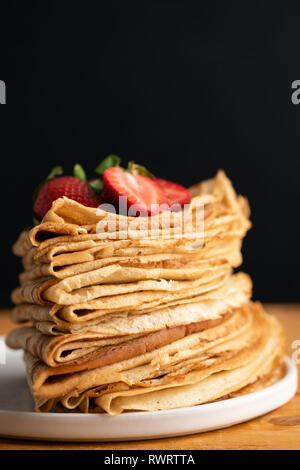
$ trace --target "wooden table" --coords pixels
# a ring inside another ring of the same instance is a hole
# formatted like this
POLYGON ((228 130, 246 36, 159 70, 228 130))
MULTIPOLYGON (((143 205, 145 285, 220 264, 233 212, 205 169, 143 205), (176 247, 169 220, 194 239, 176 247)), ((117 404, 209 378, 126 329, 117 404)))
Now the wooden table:
MULTIPOLYGON (((209 432, 188 436, 153 440, 110 443, 78 443, 44 442, 9 439, 0 439, 0 449, 13 450, 13 449, 26 450, 112 450, 116 449, 123 450, 185 450, 210 449, 300 449, 300 389, 297 394, 289 403, 274 411, 254 420, 222 430, 209 432)), ((274 314, 282 323, 285 329, 287 338, 287 351, 290 357, 293 351, 291 347, 294 340, 300 340, 300 304, 268 304, 265 309, 270 313, 274 314)), ((6 333, 15 326, 10 323, 8 311, 0 311, 0 334, 6 333)))

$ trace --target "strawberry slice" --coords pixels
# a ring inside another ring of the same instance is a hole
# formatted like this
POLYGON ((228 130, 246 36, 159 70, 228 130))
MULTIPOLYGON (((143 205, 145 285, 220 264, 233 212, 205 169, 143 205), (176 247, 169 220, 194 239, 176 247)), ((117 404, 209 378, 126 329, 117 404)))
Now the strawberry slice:
POLYGON ((139 174, 133 174, 118 167, 110 167, 103 172, 103 180, 104 190, 102 195, 106 202, 112 203, 115 207, 119 207, 119 197, 126 197, 127 206, 127 210, 134 205, 135 213, 134 215, 154 215, 167 209, 168 209, 168 199, 164 191, 154 180, 139 174))
POLYGON ((168 202, 171 207, 174 204, 178 204, 182 207, 190 202, 191 198, 191 194, 188 189, 176 183, 172 182, 159 178, 155 178, 154 180, 164 191, 168 199, 168 202))

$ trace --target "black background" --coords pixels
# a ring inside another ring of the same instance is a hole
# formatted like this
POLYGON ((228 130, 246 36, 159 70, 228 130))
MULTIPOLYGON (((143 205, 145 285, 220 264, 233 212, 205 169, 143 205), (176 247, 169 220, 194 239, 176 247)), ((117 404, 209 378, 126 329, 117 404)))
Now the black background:
POLYGON ((254 297, 266 301, 300 301, 298 266, 299 262, 299 207, 300 107, 291 103, 291 83, 300 78, 300 2, 160 1, 135 2, 125 1, 94 2, 40 1, 10 1, 6 6, 1 3, 1 52, 0 79, 5 80, 7 88, 7 106, 1 106, 1 265, 1 306, 9 306, 9 293, 17 284, 17 274, 21 269, 20 262, 11 255, 10 247, 21 229, 31 221, 31 195, 34 188, 55 164, 62 164, 67 174, 77 161, 91 172, 98 162, 109 153, 119 154, 125 164, 129 159, 143 164, 158 176, 179 182, 187 186, 214 175, 218 168, 224 168, 240 193, 247 195, 251 203, 253 227, 244 244, 244 270, 250 273, 254 281, 254 297))

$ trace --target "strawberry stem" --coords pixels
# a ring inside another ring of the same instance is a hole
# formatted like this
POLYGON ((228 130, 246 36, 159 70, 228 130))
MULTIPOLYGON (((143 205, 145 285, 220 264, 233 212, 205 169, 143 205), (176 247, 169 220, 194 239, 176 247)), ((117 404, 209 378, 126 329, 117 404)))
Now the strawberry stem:
POLYGON ((118 155, 110 154, 103 160, 101 162, 94 170, 97 174, 102 175, 107 168, 119 166, 121 161, 120 157, 116 156, 118 155))
POLYGON ((128 166, 127 170, 133 174, 137 175, 138 174, 152 179, 156 177, 143 166, 135 163, 134 161, 130 161, 128 164, 128 166))
POLYGON ((75 164, 73 168, 73 175, 79 179, 83 181, 86 181, 86 174, 83 168, 80 164, 75 164))
POLYGON ((59 175, 62 175, 63 173, 63 168, 60 166, 56 166, 52 168, 52 169, 48 175, 43 183, 52 179, 59 175))
POLYGON ((90 182, 89 181, 89 186, 98 194, 100 194, 102 192, 103 188, 103 183, 102 179, 98 178, 100 179, 96 179, 90 182))

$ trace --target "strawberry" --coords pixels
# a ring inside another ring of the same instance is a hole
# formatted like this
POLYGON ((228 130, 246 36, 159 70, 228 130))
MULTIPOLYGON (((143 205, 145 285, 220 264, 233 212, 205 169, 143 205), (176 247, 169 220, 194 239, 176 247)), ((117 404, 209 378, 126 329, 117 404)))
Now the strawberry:
POLYGON ((54 167, 46 179, 36 189, 33 196, 33 212, 35 224, 42 220, 46 213, 57 198, 65 196, 82 204, 89 207, 97 207, 103 202, 111 203, 123 213, 127 214, 128 209, 135 205, 132 215, 154 215, 168 209, 174 204, 179 204, 180 207, 190 202, 191 196, 189 191, 181 185, 155 177, 144 167, 133 162, 129 162, 127 170, 120 167, 120 157, 110 153, 95 169, 98 177, 87 181, 85 172, 79 164, 74 165, 73 176, 62 176, 63 170, 61 166, 54 167), (119 201, 122 196, 126 198, 126 212, 119 201))
POLYGON ((167 197, 169 205, 178 204, 182 207, 190 202, 191 198, 191 194, 188 189, 176 183, 172 182, 159 178, 155 178, 154 180, 164 191, 167 197))
POLYGON ((141 174, 133 174, 117 166, 106 169, 103 174, 103 183, 104 187, 103 196, 106 202, 112 203, 115 207, 119 207, 119 197, 121 196, 126 197, 127 207, 127 211, 131 206, 135 205, 136 215, 154 215, 167 209, 168 201, 166 194, 155 181, 141 174))
POLYGON ((35 216, 39 221, 42 220, 46 213, 51 207, 53 201, 60 197, 65 196, 82 204, 89 207, 97 207, 101 204, 102 200, 101 196, 94 191, 89 185, 89 183, 74 176, 61 176, 63 177, 54 178, 47 181, 40 187, 34 204, 33 211, 35 216))

